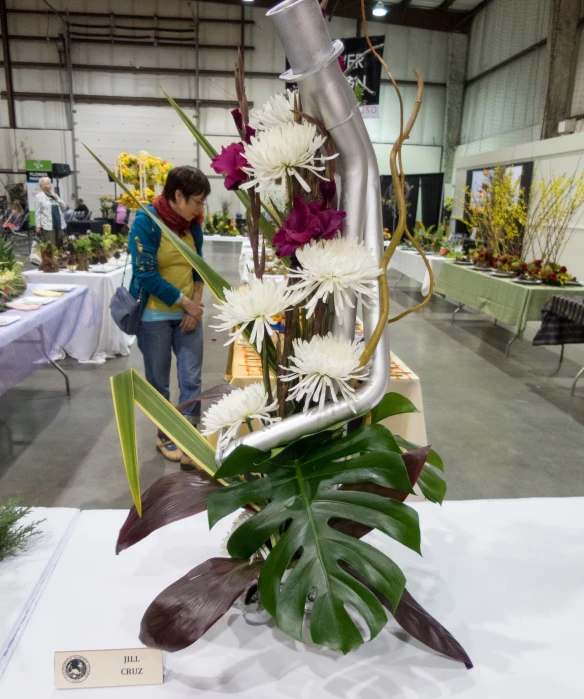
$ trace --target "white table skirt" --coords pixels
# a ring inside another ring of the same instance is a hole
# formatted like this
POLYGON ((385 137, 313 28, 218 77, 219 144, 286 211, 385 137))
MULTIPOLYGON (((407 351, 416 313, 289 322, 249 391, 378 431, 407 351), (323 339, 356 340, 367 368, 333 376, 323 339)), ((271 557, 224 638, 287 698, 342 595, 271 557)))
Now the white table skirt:
MULTIPOLYGON (((430 285, 430 280, 428 272, 422 257, 414 251, 397 248, 394 253, 390 262, 389 267, 419 282, 422 286, 421 293, 426 296, 429 293, 430 285)), ((435 280, 439 277, 443 264, 450 262, 442 256, 431 255, 427 255, 428 260, 432 269, 435 280)))
POLYGON ((36 508, 22 520, 22 524, 42 520, 46 520, 39 525, 40 534, 32 538, 26 549, 0 562, 0 679, 31 614, 55 566, 79 514, 79 510, 70 508, 36 508))
MULTIPOLYGON (((421 514, 423 559, 382 535, 374 533, 367 540, 394 557, 408 576, 408 590, 459 640, 475 664, 473 671, 435 654, 410 639, 391 621, 375 640, 344 657, 323 649, 299 644, 286 637, 271 624, 251 627, 237 611, 231 611, 191 648, 165 656, 165 684, 161 686, 85 691, 84 696, 108 699, 176 699, 242 697, 257 699, 375 699, 379 697, 487 699, 547 698, 582 699, 582 650, 581 633, 584 611, 584 498, 448 502, 441 508, 426 502, 411 505, 421 514)), ((81 516, 0 683, 0 696, 42 699, 61 696, 53 687, 53 651, 137 647, 140 619, 147 606, 161 590, 207 558, 215 555, 229 524, 224 520, 209 534, 205 514, 166 527, 118 557, 114 555, 115 538, 126 513, 119 511, 86 511, 81 516)))
POLYGON ((124 265, 106 273, 90 272, 70 272, 64 269, 57 273, 47 273, 36 271, 27 271, 25 275, 29 283, 72 284, 83 284, 88 286, 98 298, 102 305, 102 316, 100 324, 77 334, 64 348, 67 354, 81 362, 88 363, 102 363, 107 359, 118 355, 127 356, 135 338, 124 333, 116 326, 111 317, 109 307, 109 303, 117 288, 121 285, 124 276, 124 286, 129 287, 132 274, 131 265, 129 261, 124 275, 124 265))

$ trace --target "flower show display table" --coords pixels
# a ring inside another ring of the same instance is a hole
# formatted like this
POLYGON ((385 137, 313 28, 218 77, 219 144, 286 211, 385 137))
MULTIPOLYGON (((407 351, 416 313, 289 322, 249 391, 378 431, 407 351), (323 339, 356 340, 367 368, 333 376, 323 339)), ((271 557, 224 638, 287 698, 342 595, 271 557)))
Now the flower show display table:
MULTIPOLYGON (((412 372, 397 356, 391 353, 391 375, 389 391, 400 393, 411 400, 420 412, 403 414, 386 419, 383 423, 391 430, 405 439, 419 445, 427 445, 426 429, 424 416, 421 383, 419 377, 412 372)), ((243 387, 262 381, 261 363, 255 352, 247 342, 236 341, 231 345, 225 377, 226 381, 238 387, 243 387)))
POLYGON ((116 290, 123 282, 128 287, 131 280, 131 268, 129 262, 124 276, 125 257, 116 262, 113 258, 107 265, 95 265, 87 272, 62 270, 56 273, 47 273, 36 271, 25 272, 28 283, 72 284, 83 284, 89 287, 101 303, 101 313, 100 322, 80 333, 64 347, 66 353, 81 362, 94 363, 103 363, 106 359, 120 355, 127 356, 134 339, 121 331, 112 320, 109 308, 109 303, 116 290))
MULTIPOLYGON (((421 256, 414 250, 406 250, 398 247, 395 251, 390 261, 389 268, 393 269, 401 274, 395 285, 396 287, 404 275, 413 279, 422 285, 421 292, 425 297, 429 293, 430 287, 430 278, 425 263, 421 256)), ((432 270, 435 282, 437 281, 441 273, 445 263, 451 263, 451 261, 440 255, 432 255, 428 254, 427 258, 432 270)))
POLYGON ((526 286, 509 279, 500 278, 465 267, 449 263, 442 270, 436 286, 436 291, 458 303, 452 318, 465 306, 481 312, 505 324, 511 325, 514 330, 514 336, 507 346, 507 355, 512 343, 523 335, 527 322, 540 320, 542 307, 553 295, 584 295, 584 287, 569 286, 561 287, 542 285, 526 286))
MULTIPOLYGON (((18 317, 17 321, 0 328, 0 395, 32 374, 48 361, 64 375, 69 395, 69 383, 67 375, 55 362, 52 357, 68 345, 73 337, 99 323, 102 312, 97 298, 86 285, 80 285, 36 310, 30 311, 20 311, 12 310, 2 314, 2 318, 18 317)), ((43 288, 42 284, 30 284, 25 295, 30 297, 32 288, 43 288)))
MULTIPOLYGON (((110 699, 176 699, 242 697, 257 699, 334 699, 396 697, 482 699, 514 699, 518 697, 579 699, 582 695, 581 654, 581 620, 584 614, 584 498, 489 501, 446 501, 442 508, 425 502, 412 504, 421 517, 423 559, 378 533, 368 535, 368 541, 392 556, 405 572, 411 594, 457 638, 476 665, 471 671, 412 642, 392 620, 376 639, 346 656, 291 641, 272 624, 250 626, 235 609, 219 620, 195 646, 174 654, 164 654, 165 684, 160 686, 86 690, 83 696, 110 699)), ((62 696, 53 687, 53 652, 137 648, 140 619, 150 602, 164 588, 206 559, 215 556, 232 520, 223 520, 209 533, 205 514, 172 524, 116 557, 114 553, 116 535, 127 514, 123 511, 83 511, 0 682, 0 696, 46 699, 62 696)))
POLYGON ((38 528, 39 534, 30 539, 26 549, 0 562, 0 679, 5 670, 9 660, 29 619, 74 527, 79 511, 75 509, 61 508, 36 508, 19 523, 23 525, 42 520, 38 528))

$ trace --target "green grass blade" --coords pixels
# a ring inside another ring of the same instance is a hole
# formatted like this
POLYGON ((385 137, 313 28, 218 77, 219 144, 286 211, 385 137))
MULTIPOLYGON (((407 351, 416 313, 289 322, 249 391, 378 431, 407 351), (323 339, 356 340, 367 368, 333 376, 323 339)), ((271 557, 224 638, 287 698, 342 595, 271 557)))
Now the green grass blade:
POLYGON ((142 512, 135 424, 134 405, 133 370, 129 369, 110 378, 116 419, 125 469, 133 501, 140 517, 142 512))
POLYGON ((182 415, 143 378, 136 370, 132 369, 135 402, 148 417, 175 443, 186 453, 203 469, 212 476, 217 469, 214 451, 207 441, 189 421, 182 415))
MULTIPOLYGON (((212 159, 219 153, 216 150, 172 97, 162 90, 168 101, 200 145, 209 158, 212 159)), ((260 218, 260 229, 267 240, 271 243, 275 230, 273 225, 262 215, 260 218)), ((235 193, 244 206, 249 210, 251 206, 250 198, 246 191, 240 190, 235 190, 235 193)), ((275 211, 269 205, 262 201, 262 206, 275 221, 279 220, 275 211)))

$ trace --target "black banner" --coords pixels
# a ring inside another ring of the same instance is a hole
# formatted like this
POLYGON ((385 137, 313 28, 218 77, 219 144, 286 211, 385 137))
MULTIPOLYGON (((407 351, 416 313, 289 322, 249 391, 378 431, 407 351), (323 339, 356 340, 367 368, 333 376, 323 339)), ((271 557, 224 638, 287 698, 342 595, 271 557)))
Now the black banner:
MULTIPOLYGON (((379 118, 379 103, 381 79, 381 64, 370 50, 366 38, 354 38, 352 39, 343 39, 345 49, 343 55, 345 66, 345 73, 351 84, 362 107, 363 117, 379 118)), ((379 53, 383 55, 383 44, 385 40, 385 36, 370 37, 373 45, 379 53)))

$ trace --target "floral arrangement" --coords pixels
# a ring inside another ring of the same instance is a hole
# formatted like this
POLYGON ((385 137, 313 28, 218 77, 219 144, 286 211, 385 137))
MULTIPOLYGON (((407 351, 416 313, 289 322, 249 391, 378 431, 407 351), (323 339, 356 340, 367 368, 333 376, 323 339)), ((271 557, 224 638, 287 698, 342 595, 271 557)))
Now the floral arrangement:
POLYGON ((558 176, 552 173, 550 180, 540 179, 531 186, 530 207, 526 219, 523 254, 539 255, 546 263, 557 264, 574 232, 572 223, 577 213, 584 203, 584 174, 576 175, 563 174, 558 176))
MULTIPOLYGON (((213 170, 225 176, 225 187, 235 192, 246 207, 255 274, 248 285, 236 290, 156 218, 164 233, 199 272, 216 299, 215 330, 228 336, 227 343, 248 342, 262 360, 262 382, 242 389, 222 385, 198 397, 216 401, 203 414, 201 435, 132 368, 111 378, 123 455, 134 503, 118 538, 117 553, 135 544, 165 524, 207 510, 210 526, 243 508, 243 513, 235 519, 223 554, 202 563, 158 595, 143 617, 140 638, 147 645, 175 652, 194 643, 241 598, 244 607, 251 602, 261 605, 282 631, 298 641, 308 641, 345 653, 380 634, 390 613, 415 638, 471 667, 471 661, 456 640, 414 600, 407 590, 405 576, 392 559, 361 539, 374 528, 419 553, 420 533, 416 511, 403 502, 417 482, 428 500, 441 503, 445 493, 441 459, 428 447, 419 447, 391 433, 381 422, 388 416, 416 410, 405 397, 389 392, 372 410, 357 409, 359 388, 370 379, 371 360, 388 318, 385 269, 406 225, 405 199, 400 196, 400 221, 389 250, 380 261, 361 241, 341 236, 347 213, 339 208, 334 181, 336 152, 334 143, 322 125, 304 113, 299 95, 295 91, 272 97, 264 107, 249 114, 244 83, 242 52, 235 71, 239 108, 232 113, 241 139, 217 153, 171 97, 170 103, 211 158, 213 170), (141 494, 135 439, 134 403, 138 405, 198 464, 197 473, 166 475, 141 494), (239 443, 242 433, 277 428, 291 419, 309 426, 315 415, 335 404, 346 406, 349 418, 280 443, 266 451, 239 443), (380 297, 378 326, 365 343, 353 339, 354 320, 339 333, 359 298, 366 305, 380 297), (269 242, 288 270, 285 284, 264 276, 269 242), (281 209, 262 199, 262 193, 280 187, 285 203, 281 209), (218 434, 217 452, 203 435, 218 434), (274 333, 273 324, 284 318, 284 333, 274 333)), ((399 141, 405 141, 419 111, 419 103, 399 141)), ((403 177, 397 172, 395 183, 398 189, 403 177)))
POLYGON ((13 246, 10 241, 0 239, 0 312, 6 311, 6 303, 23 294, 26 289, 26 280, 22 273, 23 269, 23 265, 17 262, 14 256, 13 246))
POLYGON ((117 156, 115 172, 122 182, 139 188, 141 177, 145 176, 146 182, 146 186, 152 188, 156 186, 162 187, 166 181, 166 178, 173 166, 167 160, 151 155, 145 151, 141 151, 138 156, 122 152, 117 156))
POLYGON ((204 223, 204 231, 206 235, 240 236, 241 234, 236 224, 235 220, 231 218, 230 214, 228 213, 217 213, 207 216, 204 223))
POLYGON ((538 280, 547 285, 556 286, 562 286, 570 284, 579 284, 578 280, 568 271, 567 267, 555 262, 547 262, 542 259, 538 259, 528 262, 520 256, 514 255, 493 256, 486 248, 476 248, 470 252, 470 259, 474 261, 477 266, 496 269, 519 278, 532 281, 538 280))
POLYGON ((100 204, 100 208, 104 211, 111 210, 113 205, 114 199, 111 195, 104 195, 99 197, 100 204))
POLYGON ((142 195, 138 189, 133 189, 130 194, 125 192, 121 194, 117 201, 128 209, 133 210, 140 208, 137 202, 146 203, 152 203, 156 197, 154 190, 150 188, 146 188, 145 192, 142 195))
POLYGON ((474 193, 468 186, 465 190, 465 214, 462 220, 467 226, 470 232, 476 232, 477 243, 495 257, 500 254, 521 254, 522 234, 526 221, 527 208, 524 188, 520 187, 520 181, 515 178, 512 167, 497 166, 492 170, 484 170, 485 179, 480 190, 474 193))

